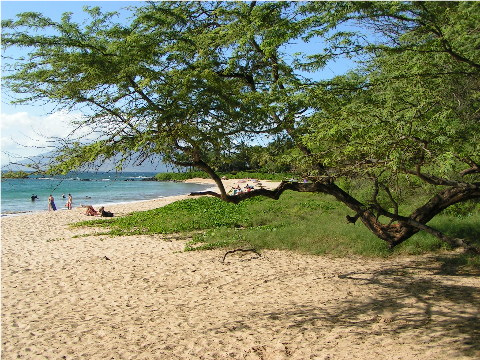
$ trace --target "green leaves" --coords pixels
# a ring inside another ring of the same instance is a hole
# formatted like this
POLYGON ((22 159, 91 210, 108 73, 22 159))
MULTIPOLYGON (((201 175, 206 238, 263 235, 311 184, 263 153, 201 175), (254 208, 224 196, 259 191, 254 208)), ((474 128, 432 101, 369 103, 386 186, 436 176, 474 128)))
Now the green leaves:
POLYGON ((187 232, 223 227, 228 227, 233 228, 240 224, 249 223, 249 218, 253 215, 248 212, 248 205, 261 200, 253 199, 237 205, 224 202, 218 199, 209 197, 202 197, 195 199, 189 199, 176 202, 157 209, 144 212, 135 213, 126 217, 117 218, 104 224, 107 227, 111 228, 111 234, 118 235, 149 234, 187 232))
POLYGON ((226 168, 235 156, 245 158, 243 147, 258 155, 251 162, 269 169, 295 169, 299 174, 322 180, 326 177, 391 175, 392 182, 401 171, 410 172, 419 165, 446 175, 446 171, 457 171, 465 161, 479 163, 479 40, 480 6, 474 2, 378 2, 261 2, 152 2, 138 8, 129 23, 116 23, 115 13, 104 13, 98 8, 85 9, 89 20, 82 24, 75 23, 69 13, 56 23, 41 14, 23 13, 16 20, 5 21, 2 36, 4 47, 26 47, 32 52, 4 78, 4 84, 28 102, 37 99, 53 101, 68 109, 81 109, 87 117, 78 124, 97 136, 89 143, 81 138, 70 138, 57 160, 62 171, 120 152, 126 158, 130 152, 139 151, 145 156, 158 153, 173 163, 192 164, 203 162, 216 169, 226 168), (329 80, 319 80, 316 73, 332 60, 345 57, 358 60, 359 68, 329 80), (274 151, 265 144, 262 151, 255 148, 263 137, 272 140, 284 136, 290 143, 274 151), (301 41, 312 41, 303 48, 291 50, 290 46, 301 41))

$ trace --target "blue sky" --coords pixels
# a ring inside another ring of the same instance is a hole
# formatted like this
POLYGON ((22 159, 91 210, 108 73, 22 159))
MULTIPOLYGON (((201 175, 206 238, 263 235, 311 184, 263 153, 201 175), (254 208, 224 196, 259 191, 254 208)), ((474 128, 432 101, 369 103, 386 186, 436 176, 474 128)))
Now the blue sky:
MULTIPOLYGON (((80 22, 83 18, 83 6, 93 7, 97 6, 106 11, 117 11, 128 16, 128 11, 124 10, 130 6, 138 6, 144 4, 144 1, 123 1, 119 0, 111 1, 31 1, 14 0, 16 1, 0 0, 1 12, 1 20, 14 19, 17 14, 24 12, 39 12, 49 17, 54 20, 60 20, 62 14, 69 12, 73 12, 73 19, 80 22)), ((47 106, 41 106, 37 104, 34 107, 26 105, 9 105, 9 99, 2 97, 2 113, 12 114, 21 111, 33 112, 38 115, 47 113, 53 109, 47 106)), ((11 56, 11 51, 8 52, 11 56)))
MULTIPOLYGON (((37 155, 51 150, 54 145, 49 137, 65 137, 72 131, 70 120, 74 119, 81 114, 59 112, 55 111, 54 107, 47 104, 21 105, 12 105, 8 102, 16 95, 6 93, 2 88, 1 113, 0 117, 1 125, 1 161, 2 167, 11 162, 16 162, 23 158, 37 155)), ((16 14, 27 11, 38 12, 48 16, 54 20, 59 20, 62 14, 66 12, 74 12, 74 19, 82 14, 82 7, 87 6, 98 6, 107 11, 119 11, 123 8, 134 5, 141 5, 143 1, 10 1, 1 0, 1 19, 14 19, 16 14)))
MULTIPOLYGON (((12 105, 8 103, 16 94, 7 93, 2 88, 1 113, 0 117, 1 123, 1 162, 2 166, 10 162, 15 162, 22 158, 33 156, 52 150, 52 144, 50 137, 67 137, 72 128, 69 122, 82 114, 76 113, 57 112, 54 107, 48 104, 18 105, 12 105)), ((105 11, 122 11, 122 17, 127 18, 129 12, 123 9, 132 6, 144 5, 145 1, 17 1, 1 0, 1 19, 14 19, 16 14, 28 11, 39 12, 55 20, 59 20, 62 14, 66 12, 72 12, 74 20, 81 21, 84 6, 98 6, 105 11)), ((323 70, 323 77, 329 77, 343 73, 352 66, 352 62, 342 61, 335 64, 330 64, 323 70)))

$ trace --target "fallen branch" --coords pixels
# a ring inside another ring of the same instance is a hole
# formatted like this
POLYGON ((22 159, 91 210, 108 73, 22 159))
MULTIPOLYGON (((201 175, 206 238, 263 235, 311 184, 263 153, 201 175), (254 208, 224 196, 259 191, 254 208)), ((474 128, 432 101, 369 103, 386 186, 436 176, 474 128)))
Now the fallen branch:
POLYGON ((224 256, 222 260, 222 262, 223 264, 228 254, 231 254, 237 252, 252 252, 261 257, 261 255, 256 249, 252 248, 250 249, 238 249, 227 251, 224 256))

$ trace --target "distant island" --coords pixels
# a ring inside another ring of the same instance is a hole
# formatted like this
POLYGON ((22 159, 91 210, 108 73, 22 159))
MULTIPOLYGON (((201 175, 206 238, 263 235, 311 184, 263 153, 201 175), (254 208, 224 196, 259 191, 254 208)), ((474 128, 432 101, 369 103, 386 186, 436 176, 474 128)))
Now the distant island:
POLYGON ((9 171, 5 172, 1 172, 3 173, 1 175, 3 180, 3 178, 8 179, 21 179, 28 178, 30 174, 30 173, 23 171, 9 171))

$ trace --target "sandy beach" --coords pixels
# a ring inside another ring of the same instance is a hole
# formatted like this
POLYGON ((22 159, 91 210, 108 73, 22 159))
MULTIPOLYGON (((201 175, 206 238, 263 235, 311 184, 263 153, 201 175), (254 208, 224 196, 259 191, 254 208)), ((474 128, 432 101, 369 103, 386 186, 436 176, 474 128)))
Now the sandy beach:
MULTIPOLYGON (((445 267, 443 259, 450 254, 405 257, 392 259, 337 258, 305 255, 280 251, 262 251, 261 256, 250 252, 229 254, 224 261, 225 249, 183 253, 186 240, 158 235, 121 237, 93 236, 95 229, 68 227, 72 223, 92 218, 84 215, 85 209, 75 207, 70 211, 45 212, 1 218, 2 257, 1 270, 2 328, 2 359, 346 359, 480 359, 480 279, 478 274, 463 273, 452 267, 445 267)), ((115 205, 107 208, 119 216, 135 211, 155 208, 188 196, 115 205)))

